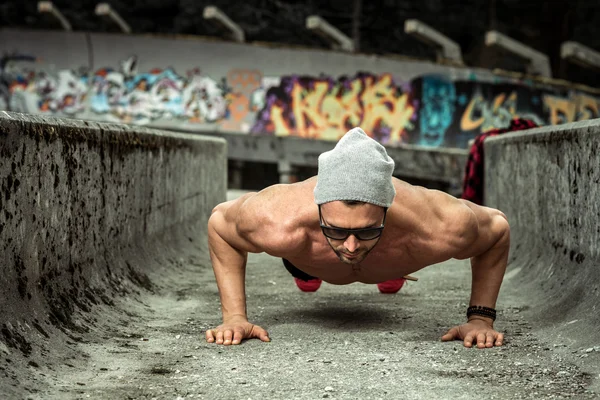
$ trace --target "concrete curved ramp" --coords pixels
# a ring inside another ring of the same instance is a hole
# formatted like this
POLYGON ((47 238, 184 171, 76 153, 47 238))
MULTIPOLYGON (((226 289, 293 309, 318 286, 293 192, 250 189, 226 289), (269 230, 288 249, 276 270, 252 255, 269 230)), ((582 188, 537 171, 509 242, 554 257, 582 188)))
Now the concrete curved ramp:
POLYGON ((600 372, 600 119, 558 126, 538 128, 523 132, 493 137, 485 142, 486 204, 503 210, 511 223, 511 249, 509 277, 512 285, 529 298, 526 314, 541 338, 556 338, 562 342, 566 352, 579 359, 579 364, 597 380, 594 386, 598 392, 600 372))
POLYGON ((299 398, 432 399, 599 398, 600 340, 597 328, 598 249, 591 230, 596 203, 582 192, 596 193, 593 183, 600 171, 593 158, 569 160, 597 148, 598 124, 566 125, 562 134, 530 133, 499 137, 486 144, 486 201, 503 209, 511 219, 513 239, 511 264, 500 296, 497 328, 507 333, 505 347, 483 350, 464 348, 459 342, 443 343, 438 340, 448 327, 463 321, 470 288, 469 262, 453 261, 426 268, 397 295, 380 295, 374 285, 323 286, 316 294, 300 293, 279 260, 264 254, 250 255, 247 271, 248 318, 269 330, 273 342, 247 341, 240 346, 225 347, 204 343, 204 330, 220 324, 220 304, 207 250, 205 226, 212 207, 226 198, 225 181, 226 149, 223 141, 128 127, 0 113, 0 180, 2 187, 0 244, 0 397, 10 399, 159 399, 212 398, 216 399, 299 398), (552 213, 549 204, 563 207, 562 213, 552 213), (575 194, 570 183, 576 175, 578 190, 575 194), (571 228, 563 224, 581 216, 571 228), (558 169, 551 164, 560 158, 558 169))

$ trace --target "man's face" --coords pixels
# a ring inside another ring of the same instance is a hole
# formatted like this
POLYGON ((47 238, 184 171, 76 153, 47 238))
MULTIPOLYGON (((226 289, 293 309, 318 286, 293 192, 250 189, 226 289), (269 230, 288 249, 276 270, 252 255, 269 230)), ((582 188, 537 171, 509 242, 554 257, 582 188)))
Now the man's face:
MULTIPOLYGON (((321 210, 322 224, 330 227, 348 229, 375 228, 381 226, 384 220, 384 208, 382 207, 370 204, 365 204, 349 206, 340 201, 335 201, 321 205, 321 210)), ((338 240, 326 237, 328 242, 338 257, 343 263, 351 265, 358 264, 364 260, 370 251, 374 248, 380 237, 370 240, 358 240, 355 235, 350 235, 346 239, 338 240)))

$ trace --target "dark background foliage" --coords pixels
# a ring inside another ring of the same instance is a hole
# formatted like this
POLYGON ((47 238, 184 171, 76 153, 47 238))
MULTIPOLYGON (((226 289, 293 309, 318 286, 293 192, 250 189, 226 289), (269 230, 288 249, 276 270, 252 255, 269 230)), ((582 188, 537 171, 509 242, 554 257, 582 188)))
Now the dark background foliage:
MULTIPOLYGON (((205 6, 216 5, 243 28, 248 42, 267 42, 291 45, 328 48, 326 41, 304 28, 306 16, 318 14, 358 42, 360 52, 375 54, 392 54, 431 59, 435 58, 433 50, 404 33, 404 20, 417 18, 454 39, 461 45, 465 63, 470 66, 524 71, 521 62, 484 47, 484 37, 486 30, 495 29, 547 54, 551 60, 554 77, 600 87, 596 72, 568 63, 560 58, 560 46, 563 41, 572 40, 578 41, 596 50, 600 50, 600 1, 595 0, 344 0, 319 1, 315 0, 252 0, 246 1, 220 0, 109 0, 110 5, 129 23, 135 33, 151 33, 217 36, 219 30, 203 20, 202 13, 205 6)), ((60 29, 57 22, 50 17, 37 12, 37 1, 5 0, 0 5, 0 22, 2 26, 36 29, 60 29)), ((85 30, 99 32, 117 32, 117 26, 99 18, 93 13, 98 0, 55 0, 54 3, 71 23, 74 30, 85 30)))

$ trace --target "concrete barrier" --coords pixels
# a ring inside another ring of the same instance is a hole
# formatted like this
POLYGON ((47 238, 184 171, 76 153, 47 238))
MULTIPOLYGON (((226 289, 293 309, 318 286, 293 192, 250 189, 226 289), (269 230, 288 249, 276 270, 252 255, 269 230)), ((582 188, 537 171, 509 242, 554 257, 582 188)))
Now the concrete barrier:
POLYGON ((502 210, 510 221, 512 239, 509 276, 525 292, 532 292, 528 315, 542 327, 546 327, 569 344, 580 346, 598 346, 600 342, 600 229, 600 162, 598 153, 600 149, 600 119, 542 128, 490 138, 485 143, 485 204, 502 210))
POLYGON ((99 322, 85 316, 93 307, 112 303, 115 295, 126 296, 144 288, 151 290, 156 286, 146 275, 154 260, 169 252, 168 245, 177 240, 193 242, 201 239, 195 233, 205 231, 211 208, 226 198, 226 143, 222 139, 163 132, 142 128, 0 112, 0 183, 2 191, 0 201, 0 355, 16 353, 42 355, 60 329, 75 341, 78 332, 85 332, 87 325, 99 322), (84 318, 73 318, 74 313, 83 314, 84 318))

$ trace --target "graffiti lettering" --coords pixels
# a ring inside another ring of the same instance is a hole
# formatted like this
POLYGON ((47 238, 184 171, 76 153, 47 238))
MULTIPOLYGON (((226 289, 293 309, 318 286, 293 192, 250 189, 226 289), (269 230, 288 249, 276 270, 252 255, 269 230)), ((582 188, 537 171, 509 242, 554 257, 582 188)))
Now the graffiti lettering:
POLYGON ((491 129, 509 126, 511 119, 518 117, 516 108, 517 102, 517 94, 514 91, 507 96, 505 92, 495 96, 491 102, 487 102, 479 93, 472 98, 464 112, 461 121, 461 129, 464 131, 471 131, 477 129, 484 131, 491 129))
POLYGON ((411 126, 410 121, 415 111, 414 107, 409 103, 407 94, 402 94, 389 73, 378 76, 362 74, 352 79, 341 78, 336 82, 326 78, 313 78, 283 77, 280 86, 267 95, 267 106, 259 114, 259 118, 252 131, 281 135, 295 135, 308 138, 335 140, 342 136, 349 128, 360 125, 363 129, 384 142, 389 143, 402 141, 402 135, 405 129, 411 126))
POLYGON ((552 124, 558 124, 590 119, 596 118, 600 118, 600 100, 590 96, 581 94, 577 94, 567 98, 549 95, 544 96, 544 104, 549 110, 549 122, 552 124))
MULTIPOLYGON (((214 123, 225 118, 228 112, 228 106, 223 85, 204 75, 197 69, 190 71, 185 79, 171 69, 154 69, 146 73, 137 73, 137 59, 132 57, 120 63, 120 71, 105 67, 94 72, 92 83, 92 93, 89 103, 91 112, 111 121, 141 124, 146 124, 160 120, 171 120, 175 117, 179 122, 198 123, 214 123)), ((10 95, 19 99, 17 107, 10 107, 16 111, 35 113, 53 113, 84 117, 89 85, 86 71, 61 70, 55 71, 35 70, 23 67, 17 75, 12 77, 8 86, 10 95)))

